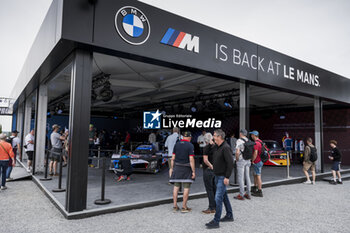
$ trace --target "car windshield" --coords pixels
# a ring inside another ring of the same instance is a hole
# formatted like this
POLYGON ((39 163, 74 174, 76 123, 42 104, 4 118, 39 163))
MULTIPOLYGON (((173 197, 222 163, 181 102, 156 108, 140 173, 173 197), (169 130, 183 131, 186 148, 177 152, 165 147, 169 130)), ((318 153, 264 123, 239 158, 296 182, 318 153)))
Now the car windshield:
POLYGON ((266 142, 265 142, 267 147, 271 150, 282 150, 282 147, 280 146, 278 142, 274 141, 268 141, 266 142))
POLYGON ((154 149, 153 146, 149 145, 140 145, 142 146, 138 146, 135 150, 134 153, 141 154, 150 154, 150 153, 152 154, 154 149))

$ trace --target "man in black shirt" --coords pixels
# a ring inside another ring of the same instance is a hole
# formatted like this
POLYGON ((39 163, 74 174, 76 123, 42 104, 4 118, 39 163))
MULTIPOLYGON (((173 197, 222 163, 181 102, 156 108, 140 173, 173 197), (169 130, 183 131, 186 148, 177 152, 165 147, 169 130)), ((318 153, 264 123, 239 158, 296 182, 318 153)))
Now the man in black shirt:
POLYGON ((342 184, 342 181, 340 172, 341 154, 338 148, 337 147, 337 141, 331 139, 330 144, 331 149, 332 147, 331 156, 329 156, 329 159, 333 161, 332 169, 333 179, 333 180, 329 182, 332 184, 342 184), (338 181, 336 180, 337 176, 338 174, 338 181))
POLYGON ((216 206, 215 199, 216 186, 215 183, 215 175, 213 171, 213 153, 216 147, 214 140, 213 142, 213 137, 211 133, 206 133, 204 136, 204 140, 205 146, 203 150, 203 179, 205 187, 209 202, 209 207, 205 210, 201 211, 205 214, 208 214, 215 213, 216 206))
POLYGON ((173 211, 175 212, 179 210, 179 208, 177 205, 177 199, 179 190, 182 184, 184 189, 183 196, 183 206, 181 210, 182 213, 186 213, 191 211, 191 208, 187 208, 187 202, 189 194, 190 186, 193 182, 195 178, 195 168, 194 151, 194 147, 191 142, 191 132, 185 131, 183 135, 183 139, 175 144, 172 159, 170 171, 171 176, 169 182, 174 184, 173 195, 173 205, 174 203, 173 211))
POLYGON ((233 167, 233 158, 232 156, 233 152, 228 144, 225 140, 225 134, 223 130, 219 129, 214 131, 214 140, 217 146, 216 150, 214 152, 214 160, 213 169, 215 176, 216 192, 215 196, 216 208, 216 212, 213 220, 206 224, 207 228, 219 228, 219 222, 230 222, 234 221, 232 209, 227 193, 226 186, 229 185, 229 178, 231 174, 233 167), (224 203, 226 211, 225 217, 221 218, 222 208, 222 203, 224 203))

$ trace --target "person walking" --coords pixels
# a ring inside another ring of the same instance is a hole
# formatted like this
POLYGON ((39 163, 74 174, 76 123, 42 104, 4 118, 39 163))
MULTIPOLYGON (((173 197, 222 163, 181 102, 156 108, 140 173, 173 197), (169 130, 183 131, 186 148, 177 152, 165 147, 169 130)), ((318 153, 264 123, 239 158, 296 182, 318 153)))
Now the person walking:
POLYGON ((174 148, 176 143, 180 140, 179 135, 179 128, 175 127, 173 129, 173 133, 167 137, 167 138, 165 142, 165 147, 169 148, 168 149, 168 160, 169 174, 169 178, 171 175, 170 171, 171 165, 171 158, 169 157, 172 157, 174 148))
POLYGON ((314 145, 312 144, 312 140, 309 136, 306 141, 307 144, 305 148, 304 155, 303 167, 303 171, 305 175, 307 180, 303 183, 306 184, 315 184, 316 175, 316 171, 315 166, 316 168, 315 161, 311 161, 310 159, 312 155, 310 154, 315 153, 316 153, 316 149, 314 145), (313 181, 311 183, 308 171, 311 169, 313 181))
POLYGON ((32 162, 34 154, 34 136, 35 132, 33 128, 27 136, 26 134, 24 147, 28 158, 27 165, 27 172, 31 172, 32 170, 32 162))
POLYGON ((213 220, 205 224, 208 229, 218 228, 220 227, 219 222, 233 222, 234 220, 232 208, 227 194, 226 186, 229 185, 229 178, 231 174, 233 167, 233 162, 232 151, 229 145, 225 140, 225 132, 220 129, 214 131, 214 140, 217 145, 213 155, 214 159, 213 169, 215 176, 216 192, 215 196, 216 210, 215 215, 213 220), (226 211, 225 217, 221 218, 223 204, 224 204, 226 211))
POLYGON ((16 158, 17 152, 18 150, 19 154, 21 153, 20 140, 18 136, 18 132, 19 133, 17 130, 13 130, 9 139, 9 143, 12 145, 13 151, 15 157, 13 162, 12 159, 10 159, 8 169, 7 167, 6 176, 6 181, 10 181, 14 179, 11 178, 11 174, 13 169, 13 164, 16 164, 16 158))
POLYGON ((342 184, 342 180, 340 172, 341 157, 342 157, 341 153, 337 147, 337 141, 333 140, 332 140, 328 143, 330 143, 330 147, 332 148, 331 152, 331 156, 329 156, 329 159, 333 161, 332 168, 333 181, 332 179, 330 182, 330 184, 342 184), (337 174, 338 176, 338 182, 337 179, 337 174))
POLYGON ((192 137, 190 131, 185 131, 183 135, 183 139, 175 144, 173 153, 171 166, 170 171, 171 176, 169 182, 174 184, 173 193, 173 211, 175 212, 179 210, 177 203, 177 199, 179 190, 182 183, 184 191, 183 192, 183 203, 181 211, 183 213, 187 213, 192 210, 187 205, 189 195, 190 187, 193 182, 195 178, 195 170, 194 149, 194 145, 190 142, 192 137))
POLYGON ((252 192, 252 196, 261 197, 263 197, 262 188, 262 184, 261 173, 263 165, 263 163, 261 159, 261 156, 263 144, 259 137, 259 132, 257 131, 253 131, 251 132, 250 133, 251 137, 255 143, 254 148, 254 150, 252 159, 252 163, 254 179, 254 189, 252 192))
POLYGON ((255 143, 249 140, 247 137, 248 132, 244 129, 243 128, 240 132, 240 137, 237 141, 236 150, 236 155, 235 153, 236 158, 237 170, 238 180, 240 192, 237 196, 233 197, 238 200, 251 199, 251 190, 250 171, 251 161, 253 154, 254 147, 255 143), (244 192, 244 185, 246 182, 246 192, 244 192))
POLYGON ((49 175, 51 176, 56 175, 54 176, 58 176, 57 169, 57 162, 59 162, 62 155, 62 142, 66 140, 66 136, 63 136, 58 133, 58 132, 60 128, 61 127, 56 124, 55 123, 52 127, 53 131, 51 134, 50 138, 52 147, 51 152, 51 160, 49 164, 49 175))
POLYGON ((213 171, 213 153, 215 149, 216 146, 211 133, 207 133, 204 135, 204 139, 206 146, 204 147, 203 154, 203 179, 205 187, 209 202, 209 205, 207 209, 202 211, 204 214, 208 214, 215 213, 216 206, 215 199, 216 186, 215 183, 215 175, 213 171))
POLYGON ((1 185, 0 189, 3 190, 7 189, 6 184, 6 173, 9 163, 10 160, 12 160, 12 166, 16 165, 15 164, 15 156, 13 152, 13 149, 10 143, 6 142, 6 135, 4 134, 0 134, 0 167, 1 181, 1 185))

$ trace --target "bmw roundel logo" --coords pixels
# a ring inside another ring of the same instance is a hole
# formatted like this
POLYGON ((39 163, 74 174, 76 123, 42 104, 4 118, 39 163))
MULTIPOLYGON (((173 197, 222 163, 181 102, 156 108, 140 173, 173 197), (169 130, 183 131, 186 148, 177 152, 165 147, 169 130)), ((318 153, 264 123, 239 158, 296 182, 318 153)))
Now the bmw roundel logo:
POLYGON ((118 33, 123 40, 133 45, 140 45, 146 42, 149 37, 150 33, 150 25, 148 20, 144 13, 138 9, 134 7, 130 6, 126 6, 118 10, 115 16, 115 27, 118 33))

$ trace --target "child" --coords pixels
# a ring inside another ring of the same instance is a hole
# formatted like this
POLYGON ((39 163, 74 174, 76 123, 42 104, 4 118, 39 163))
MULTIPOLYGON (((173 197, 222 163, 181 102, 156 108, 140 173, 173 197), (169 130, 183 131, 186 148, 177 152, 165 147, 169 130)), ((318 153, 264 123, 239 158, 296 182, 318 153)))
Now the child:
POLYGON ((335 186, 338 182, 338 184, 342 184, 342 181, 340 171, 341 156, 342 156, 338 148, 337 147, 337 143, 335 140, 331 140, 330 143, 331 149, 332 147, 331 156, 329 156, 329 159, 333 161, 332 170, 333 178, 334 179, 330 181, 330 184, 334 184, 335 186), (336 180, 337 176, 338 174, 338 181, 336 180))

